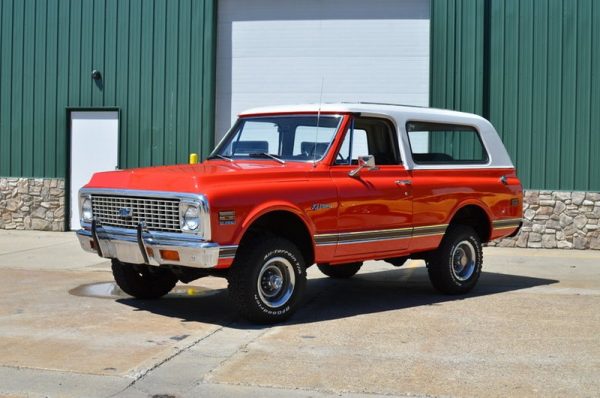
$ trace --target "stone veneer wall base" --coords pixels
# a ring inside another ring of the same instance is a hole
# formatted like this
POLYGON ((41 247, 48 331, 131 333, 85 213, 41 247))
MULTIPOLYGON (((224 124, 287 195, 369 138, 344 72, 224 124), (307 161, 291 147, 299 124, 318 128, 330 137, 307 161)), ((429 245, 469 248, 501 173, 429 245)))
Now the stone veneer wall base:
MULTIPOLYGON (((488 246, 532 248, 589 249, 600 250, 600 193, 586 192, 548 191, 527 190, 524 195, 524 210, 523 227, 517 236, 488 243, 488 246)), ((64 231, 65 223, 65 184, 63 179, 24 178, 0 177, 0 229, 64 231)))
POLYGON ((487 246, 534 248, 585 249, 593 249, 600 250, 600 193, 586 192, 546 191, 526 190, 524 196, 524 210, 523 227, 517 236, 492 242, 487 246))
POLYGON ((65 231, 65 184, 64 179, 0 177, 0 229, 15 230, 65 231))

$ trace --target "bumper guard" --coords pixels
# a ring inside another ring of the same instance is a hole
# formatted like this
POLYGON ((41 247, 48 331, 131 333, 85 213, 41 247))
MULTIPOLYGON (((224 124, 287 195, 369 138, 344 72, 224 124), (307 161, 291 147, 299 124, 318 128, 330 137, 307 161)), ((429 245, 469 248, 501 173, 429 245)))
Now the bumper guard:
POLYGON ((174 233, 152 232, 146 230, 143 224, 139 224, 135 230, 100 225, 96 220, 89 224, 84 224, 77 234, 81 247, 86 251, 95 253, 104 258, 113 258, 128 263, 157 266, 169 264, 197 268, 213 268, 218 264, 220 248, 218 244, 206 241, 196 236, 182 233, 174 233), (178 261, 170 259, 165 261, 160 254, 165 250, 177 251, 179 257, 178 261))

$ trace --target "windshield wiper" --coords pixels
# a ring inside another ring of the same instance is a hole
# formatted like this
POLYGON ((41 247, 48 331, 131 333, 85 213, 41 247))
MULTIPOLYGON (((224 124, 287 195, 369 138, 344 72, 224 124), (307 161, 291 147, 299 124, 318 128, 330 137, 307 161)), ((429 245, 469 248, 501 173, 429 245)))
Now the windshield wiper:
POLYGON ((217 154, 216 154, 207 158, 208 160, 212 159, 216 159, 217 158, 231 162, 233 162, 233 159, 229 157, 223 155, 217 154))
POLYGON ((249 157, 256 157, 269 158, 274 160, 282 164, 285 164, 285 160, 281 159, 278 155, 271 154, 266 152, 262 152, 258 153, 251 153, 250 152, 249 157))

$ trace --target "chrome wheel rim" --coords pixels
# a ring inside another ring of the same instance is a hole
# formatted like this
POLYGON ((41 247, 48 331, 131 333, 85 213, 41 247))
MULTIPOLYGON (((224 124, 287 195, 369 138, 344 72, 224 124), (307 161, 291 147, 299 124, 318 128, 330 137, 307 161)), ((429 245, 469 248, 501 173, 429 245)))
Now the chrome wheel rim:
POLYGON ((476 250, 472 243, 468 241, 462 241, 456 245, 452 253, 452 265, 451 269, 455 278, 460 281, 466 281, 472 276, 475 271, 476 265, 476 250))
POLYGON ((295 285, 295 276, 292 264, 286 259, 282 257, 276 257, 268 260, 262 267, 259 273, 257 283, 257 288, 258 294, 262 302, 269 307, 276 308, 283 306, 289 300, 293 293, 295 285))

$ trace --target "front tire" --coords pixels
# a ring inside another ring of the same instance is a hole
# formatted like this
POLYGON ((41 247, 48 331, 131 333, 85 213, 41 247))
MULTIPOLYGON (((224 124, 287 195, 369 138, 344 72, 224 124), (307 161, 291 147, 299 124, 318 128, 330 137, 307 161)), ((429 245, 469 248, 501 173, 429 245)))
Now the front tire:
POLYGON ((338 265, 334 266, 323 264, 317 264, 317 266, 322 273, 332 278, 337 279, 347 279, 353 276, 359 271, 363 264, 362 262, 351 263, 338 265))
POLYGON ((113 275, 118 286, 126 293, 136 298, 143 299, 153 299, 161 297, 170 292, 176 284, 178 279, 172 271, 168 269, 136 264, 124 263, 116 259, 112 259, 112 269, 113 275))
POLYGON ((306 269, 303 256, 294 244, 282 237, 263 237, 247 242, 237 255, 228 275, 229 287, 229 294, 241 315, 252 322, 261 323, 277 323, 288 319, 296 309, 306 285, 306 269))
POLYGON ((481 242, 479 237, 472 227, 460 225, 449 227, 439 248, 430 258, 427 262, 427 267, 430 280, 434 288, 445 294, 463 294, 469 292, 476 284, 480 276, 483 262, 483 255, 481 242))

